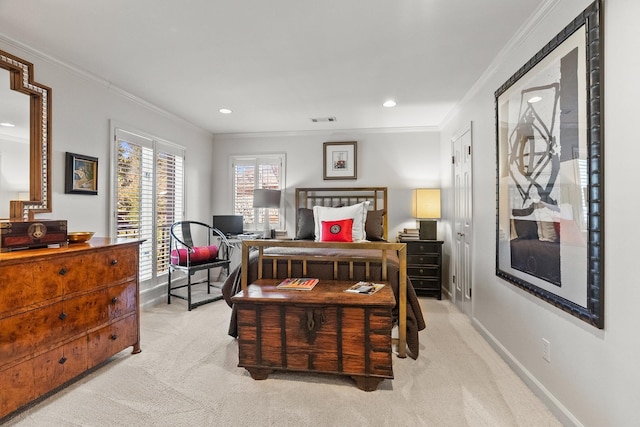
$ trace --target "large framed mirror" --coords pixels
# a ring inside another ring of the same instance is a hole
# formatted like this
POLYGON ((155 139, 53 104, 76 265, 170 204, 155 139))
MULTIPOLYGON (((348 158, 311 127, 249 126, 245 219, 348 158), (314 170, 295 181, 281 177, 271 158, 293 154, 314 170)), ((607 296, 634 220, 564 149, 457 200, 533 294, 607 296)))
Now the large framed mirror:
POLYGON ((51 212, 50 153, 51 89, 34 81, 33 64, 15 56, 0 50, 0 124, 0 208, 0 218, 8 218, 12 220, 33 220, 36 212, 51 212))

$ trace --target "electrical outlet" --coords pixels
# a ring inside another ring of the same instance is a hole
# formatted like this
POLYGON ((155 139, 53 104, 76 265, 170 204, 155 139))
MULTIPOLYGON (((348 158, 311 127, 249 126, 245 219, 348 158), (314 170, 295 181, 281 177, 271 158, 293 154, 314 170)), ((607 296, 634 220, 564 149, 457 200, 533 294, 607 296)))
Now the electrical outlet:
POLYGON ((548 339, 543 338, 542 340, 543 346, 543 351, 542 356, 544 360, 550 363, 550 358, 551 346, 550 341, 546 340, 548 339))

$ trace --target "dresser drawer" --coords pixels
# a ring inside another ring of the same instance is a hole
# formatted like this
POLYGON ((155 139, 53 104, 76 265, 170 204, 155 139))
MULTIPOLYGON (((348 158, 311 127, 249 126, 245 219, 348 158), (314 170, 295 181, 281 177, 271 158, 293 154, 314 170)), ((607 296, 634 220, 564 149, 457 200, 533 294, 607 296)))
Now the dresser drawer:
POLYGON ((425 278, 427 277, 410 277, 411 283, 416 290, 431 290, 440 291, 441 286, 439 277, 425 278))
POLYGON ((415 277, 433 277, 438 278, 440 274, 440 267, 437 265, 425 265, 423 266, 414 266, 416 267, 411 266, 407 268, 407 275, 412 278, 415 277))
POLYGON ((0 388, 0 417, 6 414, 14 411, 37 397, 36 391, 34 388, 34 382, 33 359, 31 359, 5 370, 0 370, 0 384, 3 384, 0 388))
POLYGON ((84 372, 87 368, 87 339, 85 334, 79 338, 69 343, 48 352, 33 359, 34 383, 34 387, 38 395, 43 394, 72 379, 84 372))
POLYGON ((0 372, 0 413, 4 414, 14 411, 39 396, 50 391, 84 372, 87 367, 86 358, 87 340, 85 335, 78 339, 34 358, 26 361, 0 372))
POLYGON ((87 360, 89 368, 97 365, 113 355, 138 342, 138 321, 136 313, 110 325, 92 332, 88 336, 88 347, 87 360))
POLYGON ((131 278, 137 276, 137 247, 121 248, 101 251, 65 260, 64 265, 60 265, 60 269, 58 274, 64 276, 64 288, 65 294, 87 291, 99 287, 117 283, 131 278))
POLYGON ((407 242, 407 255, 416 254, 440 254, 441 248, 441 243, 437 242, 407 242))
POLYGON ((63 301, 40 309, 25 312, 3 319, 0 331, 0 366, 6 362, 22 358, 34 353, 38 348, 45 348, 64 338, 64 308, 63 301))
POLYGON ((28 307, 58 297, 62 297, 62 281, 44 279, 49 276, 54 275, 47 263, 26 262, 28 263, 7 265, 0 268, 0 289, 2 297, 0 299, 0 319, 5 313, 21 311, 22 308, 28 307))
POLYGON ((440 258, 439 254, 416 254, 412 255, 407 255, 407 265, 420 265, 429 264, 437 266, 441 265, 440 264, 440 258))

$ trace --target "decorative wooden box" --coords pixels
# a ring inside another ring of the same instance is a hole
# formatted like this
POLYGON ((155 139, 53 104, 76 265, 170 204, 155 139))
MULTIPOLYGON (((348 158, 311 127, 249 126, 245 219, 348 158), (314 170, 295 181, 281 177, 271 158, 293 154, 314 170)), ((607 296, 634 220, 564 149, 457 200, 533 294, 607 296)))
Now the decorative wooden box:
POLYGON ((67 245, 67 220, 61 220, 21 221, 6 221, 0 221, 0 252, 6 252, 15 250, 46 247, 54 244, 67 245))

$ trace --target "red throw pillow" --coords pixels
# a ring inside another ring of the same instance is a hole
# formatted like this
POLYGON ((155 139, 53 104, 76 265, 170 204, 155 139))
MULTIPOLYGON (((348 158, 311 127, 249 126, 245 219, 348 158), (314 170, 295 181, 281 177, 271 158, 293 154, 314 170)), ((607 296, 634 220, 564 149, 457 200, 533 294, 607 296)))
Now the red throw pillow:
POLYGON ((328 242, 352 242, 353 240, 352 236, 353 218, 333 221, 321 221, 322 226, 321 241, 328 242))
MULTIPOLYGON (((211 261, 217 258, 218 252, 218 247, 214 245, 210 246, 194 247, 194 251, 190 255, 190 264, 196 264, 211 261)), ((171 260, 172 264, 177 264, 183 266, 187 264, 187 249, 183 248, 171 250, 171 260)))

